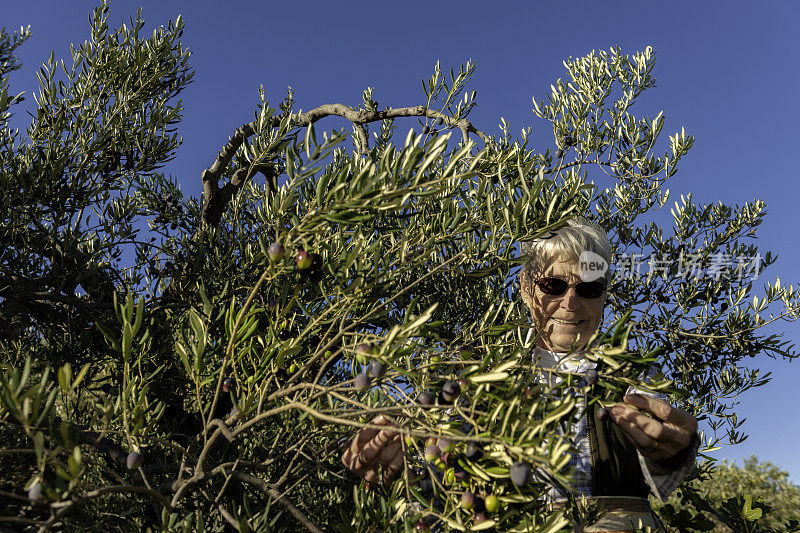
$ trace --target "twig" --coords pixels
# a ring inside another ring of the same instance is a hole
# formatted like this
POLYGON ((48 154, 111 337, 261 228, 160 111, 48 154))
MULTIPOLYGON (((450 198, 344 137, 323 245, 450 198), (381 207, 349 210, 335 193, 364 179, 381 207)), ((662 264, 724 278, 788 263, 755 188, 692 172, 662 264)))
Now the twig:
POLYGON ((308 530, 315 533, 323 533, 323 530, 318 527, 310 521, 306 515, 291 503, 286 496, 281 494, 275 489, 263 480, 259 478, 238 471, 234 471, 230 473, 232 477, 240 481, 257 487, 271 496, 280 504, 285 508, 308 530))

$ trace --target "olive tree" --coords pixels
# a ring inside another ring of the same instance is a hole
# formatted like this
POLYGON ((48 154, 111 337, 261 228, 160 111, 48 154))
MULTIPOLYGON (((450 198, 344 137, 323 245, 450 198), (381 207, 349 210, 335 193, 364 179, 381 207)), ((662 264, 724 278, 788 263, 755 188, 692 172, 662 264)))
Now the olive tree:
POLYGON ((724 461, 709 468, 699 468, 693 479, 687 481, 686 485, 661 506, 661 515, 669 519, 672 526, 681 531, 710 531, 719 532, 742 531, 796 531, 800 526, 800 487, 790 481, 788 473, 768 461, 759 461, 755 455, 744 460, 742 466, 724 461))
MULTIPOLYGON (((794 357, 793 347, 760 328, 778 319, 796 320, 799 306, 795 289, 777 282, 755 290, 750 259, 729 270, 719 258, 755 258, 759 250, 743 240, 764 220, 764 203, 697 205, 687 196, 674 206, 671 231, 645 219, 670 200, 664 186, 694 142, 683 130, 659 145, 664 117, 636 118, 629 113, 643 91, 654 85, 652 49, 629 55, 615 49, 565 61, 569 81, 557 80, 546 102, 534 100, 534 113, 552 132, 551 141, 533 148, 529 128, 513 138, 502 121, 499 135, 484 133, 469 120, 477 95, 469 89, 474 63, 444 73, 437 63, 417 107, 381 107, 368 88, 357 106, 333 103, 297 112, 291 89, 274 108, 262 89, 253 119, 234 131, 202 174, 202 197, 184 198, 175 179, 162 171, 180 148, 181 90, 193 80, 180 17, 145 37, 141 14, 112 30, 105 1, 92 13, 90 37, 63 63, 50 56, 38 73, 37 109, 25 134, 9 129, 10 112, 23 97, 7 95, 8 75, 20 66, 13 52, 29 35, 26 30, 0 37, 2 134, 0 290, 0 415, 2 524, 45 530, 91 524, 126 530, 407 530, 439 525, 451 529, 556 531, 593 520, 595 510, 575 507, 549 512, 540 499, 548 484, 569 484, 570 417, 613 404, 629 385, 668 392, 676 404, 709 422, 702 446, 743 439, 729 399, 768 380, 741 363, 754 354, 794 357), (618 265, 604 324, 586 356, 602 364, 597 384, 569 374, 554 390, 542 389, 531 370, 530 318, 518 291, 519 243, 542 237, 576 215, 593 220, 609 231, 618 265), (402 426, 407 468, 387 487, 370 486, 349 476, 340 462, 341 445, 379 413, 402 426), (327 116, 345 117, 353 131, 317 132, 327 116), (661 267, 638 275, 628 268, 637 258, 661 267), (467 491, 482 500, 483 510, 464 501, 467 491), (659 370, 651 380, 641 380, 650 366, 659 370)), ((775 260, 767 251, 758 266, 762 272, 775 260)))

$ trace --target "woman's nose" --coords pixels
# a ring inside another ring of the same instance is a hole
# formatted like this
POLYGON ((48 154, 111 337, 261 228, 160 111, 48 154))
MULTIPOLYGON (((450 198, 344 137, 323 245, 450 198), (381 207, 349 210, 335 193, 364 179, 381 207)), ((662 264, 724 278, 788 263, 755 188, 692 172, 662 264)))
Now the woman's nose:
POLYGON ((577 308, 579 302, 578 301, 579 297, 576 292, 575 287, 569 287, 566 292, 563 296, 561 302, 561 306, 568 309, 573 309, 577 308))

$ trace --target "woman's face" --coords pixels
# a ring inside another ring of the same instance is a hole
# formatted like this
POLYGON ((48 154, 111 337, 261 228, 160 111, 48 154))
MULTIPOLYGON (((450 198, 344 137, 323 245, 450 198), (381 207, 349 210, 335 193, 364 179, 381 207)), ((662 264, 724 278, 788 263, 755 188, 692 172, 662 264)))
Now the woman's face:
POLYGON ((605 293, 599 297, 591 299, 585 299, 578 296, 573 285, 582 281, 579 276, 577 261, 566 257, 560 257, 537 277, 528 281, 527 291, 523 291, 523 297, 541 331, 538 343, 539 347, 556 352, 569 352, 574 349, 582 349, 601 324, 605 293), (571 285, 563 295, 559 296, 546 295, 534 281, 545 277, 555 277, 565 280, 571 285))

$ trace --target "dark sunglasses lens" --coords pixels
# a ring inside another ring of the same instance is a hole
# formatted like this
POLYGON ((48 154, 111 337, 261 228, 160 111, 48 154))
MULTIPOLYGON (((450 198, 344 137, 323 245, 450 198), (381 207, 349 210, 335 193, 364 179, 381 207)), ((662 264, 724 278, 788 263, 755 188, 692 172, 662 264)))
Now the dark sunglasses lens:
POLYGON ((546 294, 555 296, 562 295, 568 289, 568 283, 564 280, 557 278, 544 278, 538 281, 539 286, 546 294))
POLYGON ((576 285, 576 292, 580 298, 593 299, 602 295, 605 289, 605 286, 602 282, 596 281, 594 282, 584 282, 576 285))

